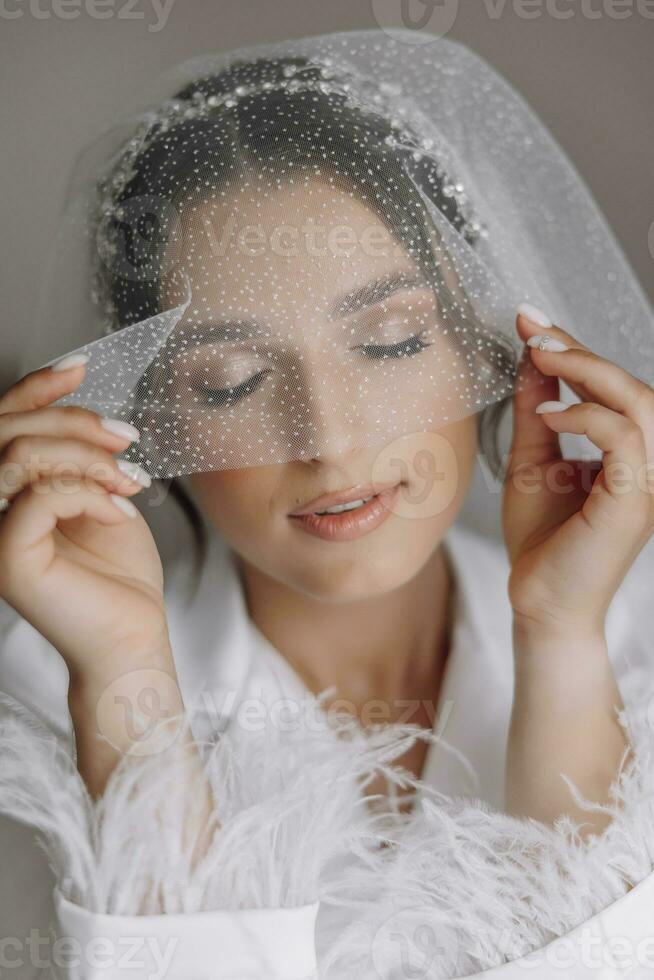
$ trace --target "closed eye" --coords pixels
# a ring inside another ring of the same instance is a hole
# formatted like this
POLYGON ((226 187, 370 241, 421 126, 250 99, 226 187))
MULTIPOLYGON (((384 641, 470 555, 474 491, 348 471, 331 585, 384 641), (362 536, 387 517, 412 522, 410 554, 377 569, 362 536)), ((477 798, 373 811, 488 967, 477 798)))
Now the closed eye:
MULTIPOLYGON (((198 385, 196 390, 200 391, 206 404, 215 407, 228 407, 255 393, 263 383, 268 374, 272 374, 272 369, 268 368, 259 371, 237 385, 218 388, 206 384, 198 385)), ((400 359, 416 356, 433 344, 422 340, 422 332, 392 344, 383 344, 376 342, 371 342, 354 346, 350 350, 360 350, 368 358, 379 361, 383 361, 387 359, 400 359)))
POLYGON ((264 369, 237 385, 221 388, 213 388, 208 385, 202 387, 202 393, 208 405, 222 407, 227 407, 254 393, 260 386, 267 375, 271 373, 271 369, 264 369))
POLYGON ((415 356, 431 346, 431 343, 426 342, 421 339, 421 333, 412 336, 399 342, 387 345, 374 342, 354 346, 351 350, 361 350, 367 357, 377 360, 382 360, 388 358, 399 358, 415 356))

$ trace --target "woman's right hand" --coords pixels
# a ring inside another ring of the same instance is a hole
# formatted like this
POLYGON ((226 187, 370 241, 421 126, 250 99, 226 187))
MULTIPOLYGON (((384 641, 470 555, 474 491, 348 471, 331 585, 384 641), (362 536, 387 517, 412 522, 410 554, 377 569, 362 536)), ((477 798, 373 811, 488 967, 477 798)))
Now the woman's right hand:
POLYGON ((163 597, 163 574, 158 552, 146 523, 129 499, 150 482, 148 475, 132 465, 131 478, 122 471, 114 454, 124 451, 139 433, 125 423, 101 419, 96 413, 75 407, 52 407, 52 403, 75 390, 84 378, 84 364, 68 367, 62 362, 54 368, 44 368, 25 377, 0 398, 0 497, 8 501, 0 518, 0 594, 61 653, 69 669, 71 681, 116 676, 123 657, 125 670, 132 670, 139 655, 143 667, 157 663, 157 651, 169 648, 163 597))

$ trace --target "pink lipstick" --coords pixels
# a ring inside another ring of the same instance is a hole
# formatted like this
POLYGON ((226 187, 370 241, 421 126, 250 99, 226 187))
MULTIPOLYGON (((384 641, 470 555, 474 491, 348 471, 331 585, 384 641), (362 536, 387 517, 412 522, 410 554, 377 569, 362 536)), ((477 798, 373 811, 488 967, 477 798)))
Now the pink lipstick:
POLYGON ((352 541, 374 530, 382 524, 390 514, 401 484, 396 483, 384 485, 362 484, 342 491, 321 495, 289 514, 290 519, 301 529, 324 540, 333 541, 352 541))

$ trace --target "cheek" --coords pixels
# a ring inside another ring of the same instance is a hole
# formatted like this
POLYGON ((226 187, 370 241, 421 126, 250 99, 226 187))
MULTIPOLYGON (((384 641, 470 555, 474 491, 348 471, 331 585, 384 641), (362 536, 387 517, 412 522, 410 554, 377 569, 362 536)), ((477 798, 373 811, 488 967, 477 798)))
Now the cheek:
POLYGON ((274 472, 278 467, 261 467, 219 471, 208 473, 193 474, 189 479, 193 493, 207 519, 230 541, 260 535, 262 527, 269 523, 272 503, 278 480, 274 472))
POLYGON ((443 431, 452 450, 453 457, 456 461, 456 484, 452 491, 452 506, 458 511, 468 490, 473 474, 478 448, 478 417, 473 415, 453 424, 443 431))
POLYGON ((472 415, 450 426, 450 441, 457 456, 458 466, 465 483, 464 492, 471 477, 479 447, 478 438, 478 415, 472 415))
POLYGON ((373 479, 378 482, 400 477, 404 483, 393 509, 396 516, 413 521, 434 521, 436 525, 445 525, 455 516, 470 483, 477 445, 476 430, 476 419, 472 417, 431 432, 417 432, 399 438, 386 446, 376 457, 373 468, 373 479))

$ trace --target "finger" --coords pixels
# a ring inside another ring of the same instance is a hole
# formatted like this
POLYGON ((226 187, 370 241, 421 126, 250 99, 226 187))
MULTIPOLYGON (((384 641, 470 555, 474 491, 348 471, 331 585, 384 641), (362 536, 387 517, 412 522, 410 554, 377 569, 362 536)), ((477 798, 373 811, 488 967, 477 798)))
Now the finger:
POLYGON ((7 511, 0 519, 0 551, 4 559, 0 563, 0 592, 9 602, 24 591, 25 582, 45 573, 55 558, 54 530, 59 522, 85 516, 104 525, 117 525, 139 515, 132 502, 121 496, 110 494, 101 487, 81 486, 63 491, 55 488, 47 481, 33 484, 17 496, 7 511))
POLYGON ((71 393, 79 386, 85 375, 85 366, 89 359, 87 355, 69 355, 49 367, 42 368, 27 375, 11 387, 0 399, 0 413, 29 411, 47 406, 67 394, 71 393))
POLYGON ((598 401, 610 408, 628 415, 635 420, 654 442, 654 392, 651 387, 617 365, 593 352, 573 336, 556 325, 544 331, 538 324, 521 314, 518 319, 519 332, 530 348, 533 362, 539 371, 548 376, 559 375, 580 398, 598 401), (539 339, 545 342, 543 350, 539 349, 539 339))
POLYGON ((521 304, 518 308, 517 329, 520 336, 526 344, 533 336, 542 336, 550 338, 564 344, 569 347, 575 347, 581 349, 588 349, 582 342, 552 322, 546 314, 529 304, 521 304))
POLYGON ((551 328, 553 325, 552 319, 544 312, 535 306, 529 303, 521 303, 517 309, 517 323, 518 331, 522 338, 526 339, 530 332, 551 328))
MULTIPOLYGON (((549 349, 530 348, 533 363, 539 371, 548 376, 557 375, 582 399, 599 402, 632 418, 643 431, 648 459, 654 459, 654 392, 652 388, 612 362, 596 354, 569 333, 554 325, 549 328, 543 328, 542 324, 548 320, 546 316, 535 309, 535 317, 521 313, 518 318, 518 331, 527 344, 537 343, 537 337, 550 338, 549 349), (552 340, 565 346, 566 350, 552 350, 552 340)), ((529 313, 533 308, 524 304, 521 308, 529 313)))
POLYGON ((539 371, 548 376, 556 375, 562 379, 582 398, 597 400, 614 410, 628 415, 637 422, 640 418, 652 425, 654 408, 654 394, 651 387, 614 363, 587 349, 570 346, 563 351, 551 347, 543 349, 532 348, 531 352, 533 360, 539 371))
POLYGON ((118 452, 140 438, 140 434, 135 427, 121 420, 104 418, 89 410, 74 406, 51 408, 0 414, 0 452, 13 440, 25 436, 39 436, 68 438, 91 443, 110 452, 118 452))
POLYGON ((524 351, 519 363, 513 402, 513 436, 507 478, 517 470, 527 464, 539 465, 562 456, 558 434, 547 427, 535 412, 536 406, 545 400, 559 400, 559 383, 556 377, 544 377, 532 368, 529 353, 524 351))
POLYGON ((12 440, 0 455, 0 496, 8 500, 12 499, 28 485, 48 478, 59 486, 64 487, 76 482, 92 482, 100 485, 111 492, 131 495, 152 484, 149 475, 136 464, 123 460, 117 460, 110 453, 83 442, 56 438, 24 436, 12 440))
POLYGON ((556 406, 546 403, 539 407, 538 412, 546 425, 558 433, 565 432, 584 435, 603 452, 602 469, 583 507, 584 515, 588 518, 597 516, 614 518, 619 507, 621 528, 629 526, 632 520, 637 524, 651 520, 653 496, 649 490, 646 452, 642 430, 633 420, 598 403, 582 402, 556 411, 556 406))

